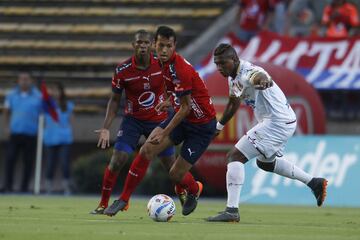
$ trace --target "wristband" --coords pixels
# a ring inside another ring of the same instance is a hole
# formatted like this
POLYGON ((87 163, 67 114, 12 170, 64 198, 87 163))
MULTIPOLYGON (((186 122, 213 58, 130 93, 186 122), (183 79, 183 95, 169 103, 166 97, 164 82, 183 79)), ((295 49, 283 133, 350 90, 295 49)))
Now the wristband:
POLYGON ((224 125, 219 122, 217 122, 216 127, 217 130, 221 131, 224 127, 224 125))

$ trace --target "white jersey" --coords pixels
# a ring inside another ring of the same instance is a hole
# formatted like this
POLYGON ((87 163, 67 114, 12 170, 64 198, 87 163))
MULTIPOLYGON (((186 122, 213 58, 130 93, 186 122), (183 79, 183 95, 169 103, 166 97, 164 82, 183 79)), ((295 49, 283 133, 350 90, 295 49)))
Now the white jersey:
POLYGON ((234 80, 230 76, 228 80, 229 88, 229 95, 232 96, 240 97, 243 102, 247 105, 253 108, 254 112, 255 118, 260 122, 266 119, 273 120, 277 122, 291 122, 296 120, 296 116, 293 110, 289 104, 282 90, 278 87, 276 83, 274 82, 273 86, 264 90, 256 90, 249 80, 251 75, 256 72, 261 72, 265 74, 270 78, 269 74, 262 68, 258 66, 254 65, 248 61, 240 60, 237 74, 234 80))

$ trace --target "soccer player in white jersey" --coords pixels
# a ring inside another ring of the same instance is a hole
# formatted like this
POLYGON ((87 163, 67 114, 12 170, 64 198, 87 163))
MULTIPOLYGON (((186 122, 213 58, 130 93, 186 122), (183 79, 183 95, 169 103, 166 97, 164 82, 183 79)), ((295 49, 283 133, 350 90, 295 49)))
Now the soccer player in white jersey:
POLYGON ((216 222, 240 222, 239 209, 238 211, 241 189, 245 178, 244 165, 247 161, 256 158, 257 166, 266 171, 275 173, 285 177, 298 180, 309 186, 316 198, 318 207, 322 205, 326 195, 327 180, 323 178, 315 178, 296 166, 291 162, 283 158, 283 152, 286 142, 293 134, 296 128, 296 116, 285 96, 281 90, 266 71, 260 67, 243 60, 240 60, 232 46, 228 44, 221 44, 215 49, 214 56, 214 61, 218 70, 223 76, 228 78, 229 90, 229 100, 222 117, 217 124, 217 134, 221 131, 224 126, 233 116, 236 112, 239 106, 241 101, 253 108, 258 124, 248 131, 235 145, 229 152, 227 156, 228 161, 226 179, 227 189, 227 205, 225 211, 221 212, 217 215, 207 218, 207 221, 216 222))

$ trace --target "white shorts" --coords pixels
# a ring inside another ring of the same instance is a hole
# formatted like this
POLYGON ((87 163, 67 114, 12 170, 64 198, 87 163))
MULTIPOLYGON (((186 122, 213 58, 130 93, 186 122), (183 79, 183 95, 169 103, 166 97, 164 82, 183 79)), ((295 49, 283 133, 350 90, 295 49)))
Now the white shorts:
POLYGON ((278 123, 274 122, 270 120, 264 120, 256 125, 245 134, 234 146, 249 160, 256 158, 260 161, 270 162, 274 161, 275 157, 277 156, 279 157, 283 155, 283 151, 288 140, 294 133, 296 129, 296 121, 287 123, 282 122, 278 123))

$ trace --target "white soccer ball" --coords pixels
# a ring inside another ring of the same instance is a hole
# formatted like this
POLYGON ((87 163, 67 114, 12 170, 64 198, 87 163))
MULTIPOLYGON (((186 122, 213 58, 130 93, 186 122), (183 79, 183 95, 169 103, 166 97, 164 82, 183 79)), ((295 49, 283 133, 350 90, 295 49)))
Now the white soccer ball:
POLYGON ((170 220, 174 215, 176 210, 175 205, 175 204, 172 198, 164 194, 160 194, 153 196, 149 201, 147 205, 147 209, 149 217, 155 221, 160 222, 166 222, 170 220))

